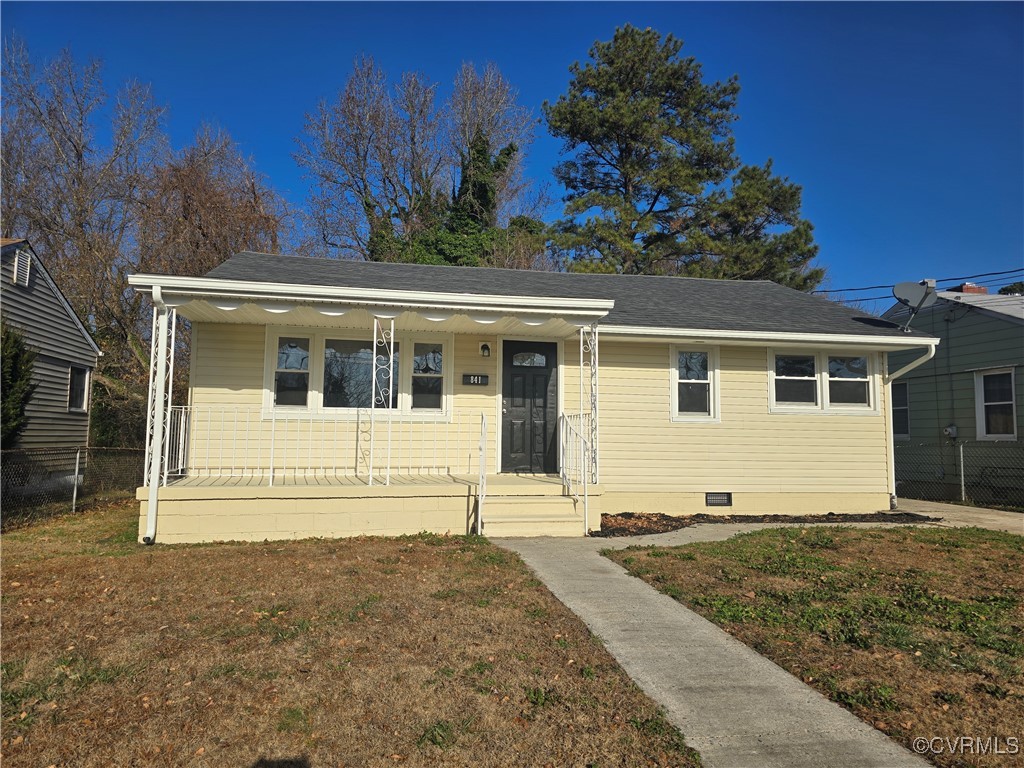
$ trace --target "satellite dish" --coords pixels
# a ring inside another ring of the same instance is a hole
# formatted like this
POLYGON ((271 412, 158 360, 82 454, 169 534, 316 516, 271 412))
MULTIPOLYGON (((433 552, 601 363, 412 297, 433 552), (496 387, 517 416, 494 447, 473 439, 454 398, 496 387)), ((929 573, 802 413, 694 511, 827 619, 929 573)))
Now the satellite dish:
POLYGON ((918 310, 934 304, 937 299, 937 295, 933 287, 927 283, 905 282, 894 285, 893 290, 893 295, 900 303, 918 310))
POLYGON ((918 311, 935 303, 938 298, 934 286, 926 281, 919 282, 905 282, 897 284, 893 287, 893 295, 898 302, 910 308, 910 316, 901 329, 904 332, 909 332, 909 326, 918 311))

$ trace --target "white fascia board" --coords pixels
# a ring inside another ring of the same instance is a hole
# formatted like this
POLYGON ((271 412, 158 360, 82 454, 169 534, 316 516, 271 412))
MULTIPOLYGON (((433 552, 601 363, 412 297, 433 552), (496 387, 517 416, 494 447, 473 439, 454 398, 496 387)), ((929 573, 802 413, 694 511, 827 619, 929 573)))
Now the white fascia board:
POLYGON ((439 309, 480 312, 503 313, 531 312, 581 316, 597 320, 605 316, 614 306, 614 300, 559 297, 510 296, 483 294, 465 294, 287 284, 138 274, 128 276, 128 283, 142 292, 151 292, 157 285, 165 298, 176 295, 202 300, 210 298, 230 298, 250 301, 273 300, 300 303, 342 303, 357 306, 391 306, 412 309, 439 309))
POLYGON ((940 340, 933 337, 913 337, 907 338, 844 334, 717 330, 630 326, 601 325, 602 339, 619 336, 637 340, 646 337, 652 341, 678 340, 683 341, 705 341, 709 343, 726 343, 738 345, 808 346, 827 346, 842 345, 885 350, 901 350, 937 346, 940 340))
POLYGON ((19 248, 26 247, 32 253, 32 265, 37 268, 67 314, 80 331, 83 337, 91 348, 95 351, 97 357, 102 357, 103 353, 99 348, 88 330, 78 316, 45 267, 42 261, 36 254, 29 241, 23 240, 16 244, 12 244, 19 248))

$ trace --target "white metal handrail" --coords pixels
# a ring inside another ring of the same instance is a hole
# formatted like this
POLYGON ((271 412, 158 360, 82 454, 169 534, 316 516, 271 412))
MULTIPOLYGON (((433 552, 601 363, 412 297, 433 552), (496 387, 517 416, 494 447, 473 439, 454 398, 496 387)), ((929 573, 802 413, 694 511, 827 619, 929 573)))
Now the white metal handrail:
POLYGON ((564 491, 578 502, 582 500, 583 512, 584 536, 589 531, 589 496, 591 447, 587 438, 591 413, 562 414, 560 421, 560 472, 564 491))
POLYGON ((487 429, 486 416, 478 412, 459 413, 445 419, 430 419, 415 413, 401 413, 379 408, 371 417, 370 409, 357 409, 347 419, 324 413, 289 413, 276 410, 266 413, 261 408, 202 406, 171 406, 168 424, 164 483, 184 477, 255 478, 273 483, 348 476, 387 485, 393 475, 481 475, 486 471, 487 429), (391 429, 391 440, 373 440, 374 429, 391 429))
POLYGON ((488 428, 486 413, 481 413, 481 424, 479 448, 479 472, 477 494, 477 502, 476 531, 477 535, 481 535, 483 530, 483 517, 484 507, 487 491, 486 455, 487 449, 488 428))

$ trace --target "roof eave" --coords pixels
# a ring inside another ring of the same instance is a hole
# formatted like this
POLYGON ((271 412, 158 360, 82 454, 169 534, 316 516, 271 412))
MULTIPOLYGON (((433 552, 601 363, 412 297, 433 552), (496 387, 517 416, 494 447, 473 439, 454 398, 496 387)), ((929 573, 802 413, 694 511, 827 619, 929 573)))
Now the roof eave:
POLYGON ((934 337, 915 335, 887 336, 859 334, 733 330, 685 329, 677 328, 611 325, 601 325, 602 338, 619 336, 636 340, 645 337, 654 340, 704 341, 710 343, 727 343, 731 345, 782 346, 807 346, 838 345, 882 349, 894 351, 939 345, 940 340, 934 337))
POLYGON ((605 317, 614 305, 614 300, 567 297, 547 297, 427 292, 387 289, 371 289, 331 286, 260 282, 145 274, 129 275, 128 283, 140 292, 152 294, 156 287, 162 301, 172 304, 190 300, 231 299, 252 302, 266 301, 343 304, 361 307, 399 307, 410 310, 442 310, 505 313, 549 313, 595 320, 605 317))

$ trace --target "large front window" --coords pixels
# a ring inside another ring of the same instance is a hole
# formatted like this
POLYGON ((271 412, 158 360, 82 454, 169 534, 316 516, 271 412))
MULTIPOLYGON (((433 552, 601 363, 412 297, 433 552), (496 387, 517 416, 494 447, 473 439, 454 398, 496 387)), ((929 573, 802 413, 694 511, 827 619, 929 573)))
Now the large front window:
POLYGON ((428 415, 446 412, 450 375, 445 365, 451 340, 406 334, 393 342, 391 376, 389 381, 386 352, 369 338, 346 338, 339 332, 312 331, 301 333, 283 331, 268 335, 267 403, 269 407, 302 408, 340 416, 373 406, 428 415), (376 370, 376 386, 370 385, 376 370))
POLYGON ((389 383, 385 351, 383 360, 378 363, 376 387, 372 389, 371 384, 374 368, 373 343, 369 341, 358 341, 326 339, 324 352, 323 403, 324 408, 370 408, 374 391, 377 397, 376 407, 397 407, 399 374, 399 345, 394 343, 392 379, 389 383))

